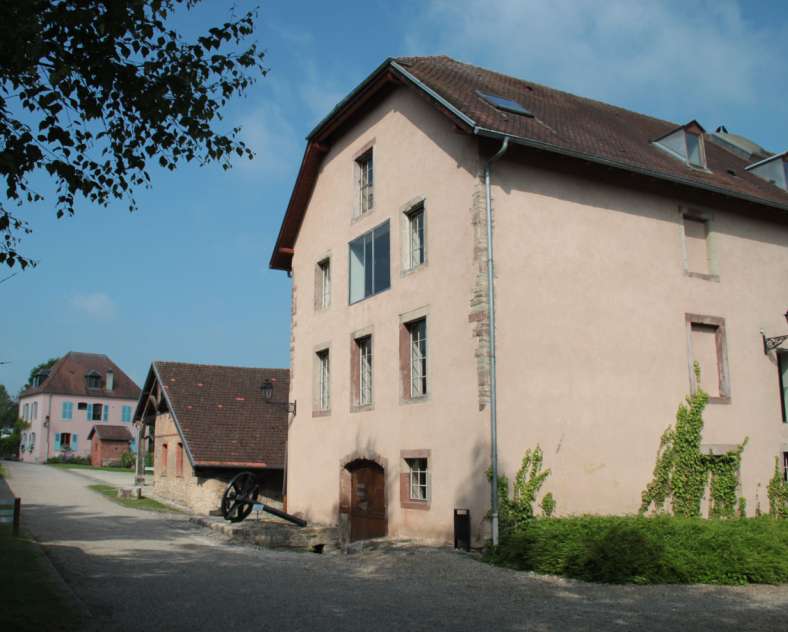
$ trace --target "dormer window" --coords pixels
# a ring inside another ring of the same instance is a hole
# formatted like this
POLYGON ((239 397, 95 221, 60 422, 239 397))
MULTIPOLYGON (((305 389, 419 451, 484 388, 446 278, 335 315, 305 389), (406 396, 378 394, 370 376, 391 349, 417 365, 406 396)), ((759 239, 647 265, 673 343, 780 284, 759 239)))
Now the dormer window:
POLYGON ((761 178, 783 189, 788 191, 788 151, 775 155, 746 167, 746 170, 751 172, 761 178))
POLYGON ((92 371, 85 375, 87 389, 97 389, 101 388, 101 376, 97 371, 92 371))
POLYGON ((653 141, 655 145, 687 163, 689 166, 702 169, 706 169, 705 150, 703 140, 703 135, 705 131, 695 120, 653 141))
POLYGON ((32 386, 35 387, 41 386, 48 376, 50 371, 42 371, 35 374, 32 381, 32 386))

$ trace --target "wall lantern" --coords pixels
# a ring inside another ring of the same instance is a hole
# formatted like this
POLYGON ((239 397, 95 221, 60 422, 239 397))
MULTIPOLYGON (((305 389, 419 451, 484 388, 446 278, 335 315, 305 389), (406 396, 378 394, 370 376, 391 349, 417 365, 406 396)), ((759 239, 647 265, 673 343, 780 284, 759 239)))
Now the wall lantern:
POLYGON ((261 388, 263 396, 267 403, 286 406, 289 413, 295 415, 296 411, 296 402, 276 402, 272 401, 274 384, 271 379, 266 379, 261 388))
MULTIPOLYGON (((764 353, 768 355, 768 352, 777 348, 786 340, 788 340, 788 335, 784 335, 771 337, 766 337, 766 336, 763 330, 759 333, 761 333, 763 341, 764 353)), ((785 314, 786 321, 788 322, 788 309, 785 314)))

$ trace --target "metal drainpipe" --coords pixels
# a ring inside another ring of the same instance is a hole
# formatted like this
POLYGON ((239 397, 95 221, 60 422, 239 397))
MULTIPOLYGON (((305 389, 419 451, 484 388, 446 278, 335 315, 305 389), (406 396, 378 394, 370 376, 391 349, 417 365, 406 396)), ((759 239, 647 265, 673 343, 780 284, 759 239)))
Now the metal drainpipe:
POLYGON ((510 137, 505 137, 499 150, 486 162, 484 171, 487 231, 487 263, 489 316, 488 320, 489 330, 488 338, 490 363, 490 422, 491 444, 491 506, 492 540, 493 546, 497 546, 499 542, 498 505, 497 425, 497 392, 496 369, 495 316, 493 236, 491 191, 491 165, 507 151, 510 137))

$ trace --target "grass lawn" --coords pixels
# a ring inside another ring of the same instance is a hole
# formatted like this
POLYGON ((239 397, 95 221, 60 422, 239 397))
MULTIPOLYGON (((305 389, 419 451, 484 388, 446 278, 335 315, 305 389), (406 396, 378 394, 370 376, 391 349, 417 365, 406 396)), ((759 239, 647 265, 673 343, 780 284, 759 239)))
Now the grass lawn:
POLYGON ((27 537, 14 538, 8 525, 0 525, 0 584, 2 591, 0 614, 0 630, 13 630, 19 632, 49 630, 65 632, 80 629, 81 617, 76 607, 62 591, 52 576, 52 571, 38 545, 27 537))
POLYGON ((117 495, 118 489, 110 485, 101 484, 89 485, 90 489, 101 494, 110 500, 125 507, 156 512, 160 512, 181 513, 176 510, 155 500, 144 497, 140 499, 134 498, 119 498, 117 495))
POLYGON ((126 468, 114 466, 107 466, 95 467, 91 465, 85 464, 59 463, 47 463, 48 466, 64 469, 82 469, 97 470, 113 472, 133 473, 135 471, 131 468, 126 468))

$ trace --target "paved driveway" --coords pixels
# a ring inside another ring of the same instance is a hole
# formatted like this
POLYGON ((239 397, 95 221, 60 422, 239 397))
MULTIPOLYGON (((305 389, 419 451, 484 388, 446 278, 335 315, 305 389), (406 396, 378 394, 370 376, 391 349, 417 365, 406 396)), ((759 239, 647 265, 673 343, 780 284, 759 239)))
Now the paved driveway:
POLYGON ((147 513, 121 507, 86 489, 90 480, 66 471, 34 465, 9 464, 11 488, 23 499, 23 522, 42 543, 57 569, 92 613, 95 630, 233 630, 392 630, 409 632, 423 630, 638 630, 785 630, 788 617, 788 587, 759 586, 742 588, 601 586, 542 577, 491 567, 451 551, 404 547, 347 556, 271 551, 230 545, 179 516, 147 513))

